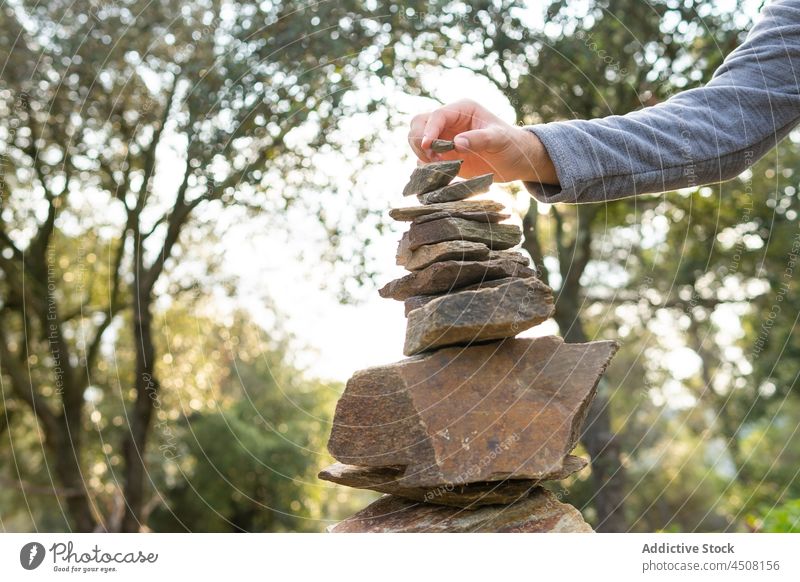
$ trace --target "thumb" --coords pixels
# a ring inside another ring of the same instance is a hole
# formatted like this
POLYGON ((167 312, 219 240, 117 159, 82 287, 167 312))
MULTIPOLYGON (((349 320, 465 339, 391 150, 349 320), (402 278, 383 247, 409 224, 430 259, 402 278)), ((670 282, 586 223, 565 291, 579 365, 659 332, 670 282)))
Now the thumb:
POLYGON ((457 152, 482 153, 496 153, 506 148, 509 142, 510 138, 502 128, 497 126, 468 131, 458 134, 454 139, 455 148, 457 152))

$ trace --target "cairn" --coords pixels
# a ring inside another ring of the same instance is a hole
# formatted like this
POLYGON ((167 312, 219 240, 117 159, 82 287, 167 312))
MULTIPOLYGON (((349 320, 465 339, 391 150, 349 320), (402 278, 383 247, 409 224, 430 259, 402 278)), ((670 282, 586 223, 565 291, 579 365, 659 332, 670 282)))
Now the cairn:
MULTIPOLYGON (((391 218, 411 223, 399 244, 396 261, 411 273, 382 287, 379 295, 404 302, 407 323, 403 361, 355 372, 338 403, 328 448, 338 462, 320 473, 320 479, 387 494, 350 518, 329 528, 332 532, 473 532, 514 531, 521 532, 592 531, 577 509, 559 500, 540 483, 564 478, 586 467, 587 460, 571 455, 598 382, 617 347, 610 340, 568 345, 560 337, 514 338, 519 333, 547 320, 554 312, 553 290, 539 280, 527 257, 512 249, 522 241, 519 226, 502 222, 510 217, 498 201, 472 198, 489 191, 493 174, 455 181, 462 163, 458 160, 421 165, 414 170, 402 194, 417 197, 420 205, 391 209, 391 218)), ((437 139, 436 151, 452 150, 452 143, 437 139)))

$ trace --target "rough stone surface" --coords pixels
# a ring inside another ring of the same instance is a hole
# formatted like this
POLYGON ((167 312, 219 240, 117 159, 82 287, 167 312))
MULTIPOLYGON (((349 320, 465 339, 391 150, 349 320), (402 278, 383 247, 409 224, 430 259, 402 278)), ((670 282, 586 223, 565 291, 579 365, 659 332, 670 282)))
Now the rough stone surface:
POLYGON ((381 297, 403 301, 415 295, 430 295, 454 291, 481 281, 509 277, 534 277, 536 272, 513 259, 505 258, 485 261, 446 261, 434 263, 425 268, 390 282, 380 289, 379 293, 381 297))
POLYGON ((487 192, 493 182, 493 173, 480 176, 452 183, 434 190, 418 194, 418 199, 422 205, 457 201, 462 200, 470 197, 487 192))
POLYGON ((408 263, 412 256, 412 252, 410 248, 409 233, 405 232, 401 237, 396 254, 396 264, 405 266, 408 263))
POLYGON ((431 301, 442 296, 443 295, 415 295, 417 296, 412 296, 404 300, 404 313, 406 317, 413 311, 422 307, 431 301))
MULTIPOLYGON (((407 317, 411 311, 422 307, 431 301, 447 295, 445 294, 439 294, 435 295, 420 295, 410 297, 404 301, 405 313, 407 317)), ((472 291, 481 289, 492 288, 506 284, 518 278, 516 277, 507 277, 499 279, 482 281, 478 283, 461 288, 459 291, 472 291)), ((528 265, 529 262, 527 258, 514 252, 514 255, 518 255, 519 262, 524 265, 528 265)), ((503 251, 504 253, 509 251, 503 251)))
POLYGON ((527 496, 510 505, 502 506, 490 505, 472 510, 416 502, 390 495, 383 497, 349 518, 329 528, 328 531, 335 533, 427 533, 583 533, 592 533, 592 529, 584 520, 578 510, 572 506, 561 502, 550 492, 538 486, 527 496))
POLYGON ((444 218, 437 220, 420 224, 412 224, 408 232, 408 241, 409 247, 412 251, 421 246, 451 240, 465 240, 484 243, 493 250, 502 250, 510 248, 518 244, 521 240, 521 230, 516 224, 485 224, 459 218, 444 218))
POLYGON ((427 164, 416 167, 412 173, 408 182, 403 191, 404 196, 418 195, 442 188, 450 183, 458 174, 462 163, 461 159, 453 161, 446 161, 427 164))
POLYGON ((450 151, 456 148, 453 141, 440 139, 436 139, 432 141, 430 149, 436 153, 442 153, 450 151))
MULTIPOLYGON (((474 483, 458 485, 442 483, 432 487, 407 486, 402 476, 404 469, 400 467, 365 467, 336 463, 321 471, 318 478, 342 485, 392 494, 417 501, 459 507, 475 508, 484 505, 512 503, 529 492, 539 482, 533 480, 515 479, 493 482, 474 483)), ((561 479, 586 467, 587 461, 570 455, 565 463, 565 473, 561 479)))
MULTIPOLYGON (((410 297, 404 301, 405 315, 408 316, 411 311, 422 307, 432 301, 446 295, 447 294, 439 294, 437 295, 420 295, 410 297)), ((500 279, 483 281, 478 283, 461 288, 460 291, 471 291, 481 289, 496 287, 517 279, 516 277, 508 277, 500 279)), ((520 255, 521 259, 528 260, 520 255)), ((527 261, 521 263, 527 265, 527 261)))
POLYGON ((444 242, 421 246, 411 253, 404 266, 410 271, 420 270, 434 263, 449 260, 471 261, 487 259, 492 251, 484 244, 468 241, 444 241, 444 242))
POLYGON ((350 379, 337 406, 328 448, 337 461, 362 466, 404 466, 403 480, 410 486, 435 486, 443 482, 456 484, 511 479, 547 480, 563 473, 565 460, 577 441, 588 407, 595 394, 597 382, 617 348, 616 342, 604 341, 581 344, 565 344, 561 338, 550 336, 538 338, 510 339, 462 348, 447 348, 386 365, 359 371, 350 379))
POLYGON ((389 211, 390 217, 398 221, 411 221, 422 216, 444 212, 453 215, 460 213, 501 212, 504 208, 504 204, 491 200, 465 200, 451 203, 432 204, 425 206, 414 206, 394 208, 389 211))
POLYGON ((474 222, 487 223, 498 223, 511 217, 510 214, 498 212, 438 212, 436 213, 422 216, 414 220, 411 224, 420 224, 444 218, 460 218, 466 220, 470 220, 474 222))
POLYGON ((473 291, 466 291, 442 296, 409 313, 403 353, 408 356, 445 346, 469 344, 475 342, 511 337, 548 319, 554 313, 554 301, 551 288, 535 278, 513 280, 501 286, 473 291))

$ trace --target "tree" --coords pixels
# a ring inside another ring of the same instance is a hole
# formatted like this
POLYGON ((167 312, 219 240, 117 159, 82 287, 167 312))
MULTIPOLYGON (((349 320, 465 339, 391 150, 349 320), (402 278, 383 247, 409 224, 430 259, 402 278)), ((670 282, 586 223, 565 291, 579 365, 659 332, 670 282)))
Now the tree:
MULTIPOLYGON (((45 439, 73 529, 137 531, 144 520, 148 437, 163 381, 157 372, 155 302, 177 285, 167 277, 192 252, 190 234, 232 205, 273 215, 279 228, 286 207, 301 205, 329 233, 332 244, 347 235, 316 194, 333 187, 315 167, 315 154, 336 157, 346 168, 376 133, 354 136, 345 121, 369 114, 369 128, 387 119, 382 104, 385 86, 402 89, 417 78, 416 62, 452 52, 467 27, 482 35, 481 25, 461 16, 473 9, 457 2, 369 3, 357 1, 306 4, 290 2, 256 4, 223 0, 192 4, 167 0, 148 2, 133 0, 99 4, 58 0, 45 4, 24 1, 3 7, 0 37, 3 178, 0 193, 0 282, 2 286, 0 364, 12 390, 14 407, 23 404, 33 413, 45 439), (125 321, 134 342, 133 369, 120 393, 126 404, 121 511, 109 516, 93 503, 83 478, 85 392, 94 382, 99 354, 110 331, 125 321), (64 232, 79 240, 77 254, 58 259, 64 232), (103 280, 75 288, 75 270, 103 280)), ((357 225, 365 210, 353 206, 357 225)))

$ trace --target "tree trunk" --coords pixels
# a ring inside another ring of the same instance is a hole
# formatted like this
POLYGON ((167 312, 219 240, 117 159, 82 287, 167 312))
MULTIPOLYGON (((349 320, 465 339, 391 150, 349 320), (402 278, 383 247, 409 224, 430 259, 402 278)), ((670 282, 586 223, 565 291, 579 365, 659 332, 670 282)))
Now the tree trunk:
POLYGON ((130 417, 129 432, 123 446, 123 452, 125 460, 125 480, 124 485, 125 511, 121 524, 121 532, 138 532, 144 523, 145 487, 146 466, 145 457, 148 436, 154 407, 160 396, 160 385, 155 376, 155 351, 152 334, 151 296, 149 291, 140 290, 137 285, 138 301, 134 301, 134 336, 136 347, 136 400, 130 417))
POLYGON ((95 531, 97 524, 87 490, 80 460, 81 443, 77 439, 69 438, 70 435, 77 436, 81 429, 73 427, 68 428, 63 417, 60 424, 64 427, 60 435, 49 441, 51 450, 55 459, 54 472, 65 493, 65 502, 68 515, 72 521, 73 531, 85 533, 95 531))

